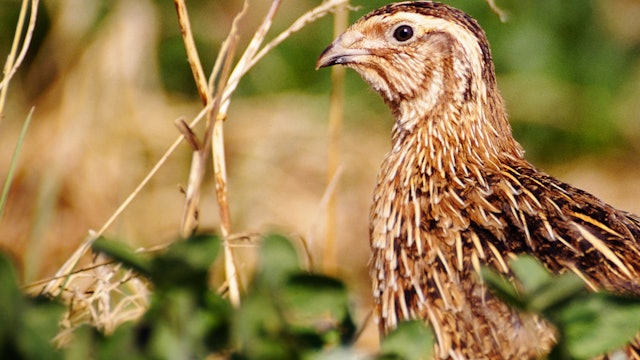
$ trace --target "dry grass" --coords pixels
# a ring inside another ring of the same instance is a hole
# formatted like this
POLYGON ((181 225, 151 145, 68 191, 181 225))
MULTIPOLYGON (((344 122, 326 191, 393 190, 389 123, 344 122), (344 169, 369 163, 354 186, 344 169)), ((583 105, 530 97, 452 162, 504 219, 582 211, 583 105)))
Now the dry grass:
MULTIPOLYGON (((128 271, 121 270, 118 264, 109 263, 98 257, 91 257, 89 251, 93 242, 115 224, 133 201, 137 200, 177 150, 182 140, 186 138, 192 149, 192 164, 185 191, 185 202, 180 229, 184 237, 197 230, 200 215, 212 216, 200 211, 200 201, 207 165, 211 159, 215 192, 218 206, 219 230, 224 240, 224 266, 226 275, 224 286, 233 304, 240 305, 240 271, 237 267, 231 243, 232 233, 228 198, 224 127, 231 98, 241 78, 263 57, 292 34, 319 18, 344 5, 347 0, 329 0, 303 14, 288 28, 266 45, 262 46, 280 6, 280 0, 272 1, 271 6, 241 57, 234 65, 235 53, 239 38, 238 23, 245 15, 249 6, 247 1, 234 20, 227 36, 222 45, 212 72, 206 78, 196 47, 185 2, 181 0, 175 0, 176 8, 187 55, 204 108, 188 124, 183 120, 177 120, 178 129, 183 133, 169 147, 143 179, 121 203, 97 231, 90 231, 86 238, 67 260, 48 281, 30 285, 30 291, 61 299, 70 306, 58 340, 60 344, 68 342, 72 329, 86 322, 110 334, 120 323, 139 317, 146 310, 148 289, 145 281, 128 271), (207 120, 202 134, 198 136, 194 128, 202 118, 207 120)), ((58 169, 54 177, 55 182, 44 192, 58 193, 67 169, 63 169, 70 156, 79 156, 70 152, 75 148, 67 143, 60 147, 70 149, 57 160, 58 169)), ((84 138, 91 130, 85 126, 77 130, 77 125, 63 125, 64 130, 72 132, 74 142, 84 138)), ((27 46, 22 45, 24 50, 16 61, 12 56, 7 63, 6 85, 19 65, 27 46)), ((123 20, 130 16, 144 16, 143 9, 132 9, 128 7, 121 9, 123 20)), ((116 81, 114 91, 140 91, 134 88, 123 89, 116 81)), ((45 194, 44 202, 49 202, 48 207, 58 207, 51 203, 56 199, 46 198, 49 194, 45 194)), ((100 71, 99 67, 91 67, 91 61, 86 61, 87 70, 100 71)), ((118 41, 107 37, 122 34, 106 34, 105 42, 118 41)), ((134 75, 129 68, 122 76, 134 75)), ((73 104, 86 99, 73 98, 73 104)), ((86 105, 97 105, 95 98, 86 105)), ((121 84, 128 85, 128 79, 124 78, 121 84)), ((2 101, 8 87, 4 85, 2 101)), ((132 65, 127 63, 119 63, 124 67, 132 65)), ((15 45, 11 54, 17 53, 15 45)), ((98 91, 88 91, 95 96, 98 91)), ((60 140, 70 140, 65 136, 60 140)), ((84 83, 89 87, 94 84, 84 83)))
MULTIPOLYGON (((64 284, 60 286, 60 292, 56 295, 63 300, 67 306, 67 310, 60 324, 60 331, 53 341, 60 346, 66 346, 73 338, 73 331, 79 326, 86 324, 94 326, 105 333, 110 334, 120 325, 128 321, 139 319, 149 306, 149 283, 130 270, 122 269, 120 265, 97 255, 90 266, 86 266, 70 274, 66 274, 60 279, 64 279, 64 284)), ((39 281, 29 287, 37 288, 43 285, 39 281)), ((59 279, 49 279, 48 283, 59 279)))
POLYGON ((37 17, 39 2, 38 0, 23 0, 20 11, 12 44, 11 49, 7 57, 3 70, 4 77, 0 83, 0 114, 4 114, 4 110, 10 82, 14 76, 24 60, 32 40, 34 30, 37 17), (28 22, 25 30, 25 24, 27 12, 30 14, 28 22), (24 31, 24 36, 22 35, 24 31))

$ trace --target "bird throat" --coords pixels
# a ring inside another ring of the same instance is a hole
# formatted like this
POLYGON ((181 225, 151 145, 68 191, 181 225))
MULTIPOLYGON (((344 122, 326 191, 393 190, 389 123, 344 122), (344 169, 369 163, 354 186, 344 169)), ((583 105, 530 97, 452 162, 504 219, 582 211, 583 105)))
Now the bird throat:
MULTIPOLYGON (((468 178, 470 165, 482 168, 499 159, 506 157, 523 158, 523 148, 511 137, 511 128, 508 122, 502 99, 496 87, 488 89, 483 79, 447 76, 442 76, 443 72, 434 72, 424 84, 425 91, 411 98, 406 98, 390 104, 395 120, 392 132, 392 150, 389 158, 414 156, 420 173, 428 176, 437 175, 444 180, 459 182, 457 175, 468 178)), ((406 163, 406 159, 397 158, 396 160, 406 163)))

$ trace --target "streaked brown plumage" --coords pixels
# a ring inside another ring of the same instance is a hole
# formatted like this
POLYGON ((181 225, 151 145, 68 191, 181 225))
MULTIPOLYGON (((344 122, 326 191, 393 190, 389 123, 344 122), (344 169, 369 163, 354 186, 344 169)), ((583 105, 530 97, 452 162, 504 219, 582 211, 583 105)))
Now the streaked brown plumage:
POLYGON ((467 15, 446 5, 430 2, 407 2, 389 5, 366 15, 333 42, 318 59, 317 67, 340 64, 356 70, 384 99, 395 119, 392 135, 392 148, 382 164, 373 198, 370 229, 372 253, 371 278, 381 334, 387 333, 402 320, 416 318, 429 321, 437 337, 436 353, 440 358, 507 359, 533 358, 545 355, 556 340, 553 328, 535 315, 518 313, 491 295, 478 277, 481 264, 487 264, 510 277, 509 259, 516 254, 532 254, 554 272, 575 271, 593 290, 604 289, 622 293, 640 294, 640 218, 606 204, 594 196, 544 174, 524 159, 522 147, 514 140, 497 86, 488 42, 481 27, 467 15))

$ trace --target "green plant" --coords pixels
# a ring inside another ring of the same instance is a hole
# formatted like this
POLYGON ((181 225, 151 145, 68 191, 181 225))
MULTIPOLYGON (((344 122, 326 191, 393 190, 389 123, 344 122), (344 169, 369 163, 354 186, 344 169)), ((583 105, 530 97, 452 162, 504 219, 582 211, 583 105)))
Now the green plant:
POLYGON ((485 269, 482 275, 494 292, 508 303, 522 310, 539 314, 555 325, 560 339, 548 359, 562 360, 569 359, 587 359, 622 348, 640 331, 640 303, 638 299, 606 292, 593 292, 588 290, 584 282, 576 274, 568 273, 555 276, 550 273, 534 258, 527 256, 521 256, 510 264, 517 279, 516 283, 509 281, 491 270, 485 269))
MULTIPOLYGON (((26 297, 18 286, 14 268, 8 258, 0 253, 0 355, 4 358, 35 359, 198 359, 213 355, 236 359, 352 359, 358 354, 352 345, 356 337, 356 325, 352 320, 347 287, 337 279, 303 271, 295 248, 285 237, 270 234, 262 239, 258 267, 239 307, 235 309, 228 300, 210 287, 211 269, 221 247, 221 239, 212 235, 199 235, 172 244, 163 252, 154 255, 136 253, 120 242, 99 238, 92 250, 105 254, 149 280, 153 288, 149 309, 139 321, 125 323, 108 336, 87 324, 74 330, 74 339, 62 349, 56 349, 51 341, 57 333, 64 306, 43 297, 26 297)), ((549 359, 585 359, 623 347, 640 329, 640 302, 636 299, 602 292, 594 293, 587 290, 582 280, 571 274, 552 276, 532 257, 520 257, 511 264, 518 281, 514 283, 487 269, 483 273, 486 283, 504 300, 523 311, 535 312, 545 317, 557 327, 560 340, 549 359)), ((383 341, 376 359, 430 359, 434 340, 429 327, 420 322, 412 321, 403 323, 383 341)))
POLYGON ((61 354, 53 350, 50 342, 58 330, 58 322, 64 310, 64 306, 41 297, 32 298, 24 295, 19 287, 15 269, 10 259, 0 252, 0 358, 7 359, 61 359, 61 354))
POLYGON ((110 338, 98 337, 95 343, 103 352, 106 344, 116 352, 126 348, 128 356, 135 354, 141 358, 203 358, 212 353, 223 354, 237 359, 302 358, 316 354, 323 350, 348 345, 355 335, 355 326, 351 318, 346 287, 335 279, 302 271, 295 250, 288 240, 278 235, 267 235, 262 241, 259 267, 239 308, 235 308, 209 286, 209 271, 222 243, 216 236, 201 235, 173 243, 165 252, 153 257, 135 254, 121 243, 100 239, 94 245, 94 249, 122 263, 150 280, 154 288, 151 306, 138 324, 121 328, 110 338))

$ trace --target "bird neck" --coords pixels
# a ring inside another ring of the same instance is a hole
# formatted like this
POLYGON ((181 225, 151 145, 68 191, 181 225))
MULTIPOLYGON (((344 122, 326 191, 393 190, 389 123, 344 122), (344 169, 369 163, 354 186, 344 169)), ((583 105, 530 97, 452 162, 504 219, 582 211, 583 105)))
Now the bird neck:
POLYGON ((467 173, 467 166, 474 165, 482 168, 508 158, 523 158, 523 150, 513 137, 501 96, 494 81, 465 81, 466 86, 472 86, 472 90, 460 88, 457 97, 455 93, 439 90, 446 87, 433 87, 420 98, 415 98, 397 103, 393 110, 395 121, 392 139, 394 151, 413 148, 418 150, 419 165, 423 172, 439 174, 443 177, 447 177, 462 173, 467 173))

